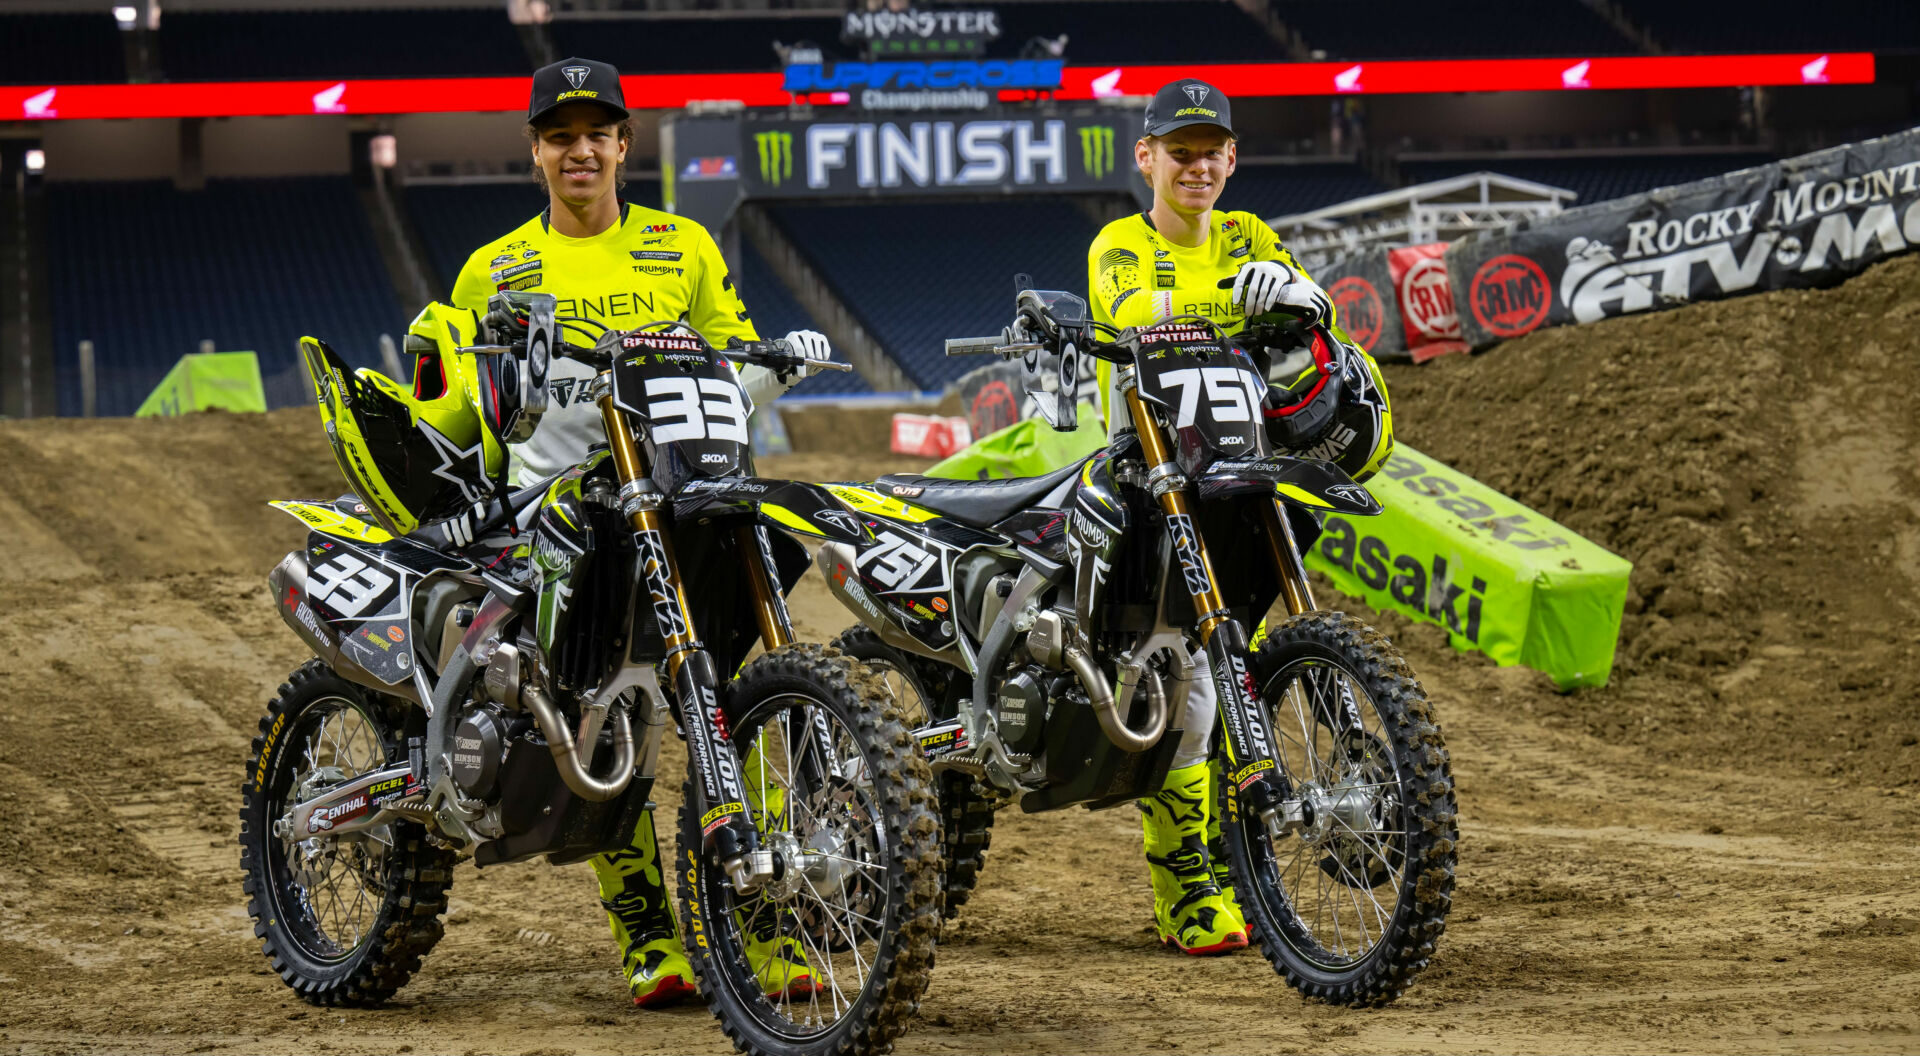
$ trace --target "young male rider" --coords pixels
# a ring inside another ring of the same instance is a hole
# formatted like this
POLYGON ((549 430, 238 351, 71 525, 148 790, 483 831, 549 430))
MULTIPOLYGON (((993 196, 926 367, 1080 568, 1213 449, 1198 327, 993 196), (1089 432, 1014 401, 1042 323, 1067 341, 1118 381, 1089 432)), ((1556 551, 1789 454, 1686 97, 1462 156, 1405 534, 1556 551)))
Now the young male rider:
MULTIPOLYGON (((1242 329, 1246 317, 1284 307, 1332 326, 1334 306, 1263 221, 1251 213, 1219 211, 1213 208, 1237 162, 1228 97, 1206 82, 1183 78, 1162 86, 1147 109, 1142 137, 1135 144, 1136 165, 1153 190, 1152 208, 1106 225, 1087 252, 1092 318, 1115 327, 1146 325, 1183 313, 1204 315, 1230 334, 1242 329), (1217 287, 1227 277, 1236 278, 1230 292, 1217 287)), ((1218 770, 1208 764, 1215 695, 1210 678, 1195 678, 1189 699, 1197 714, 1187 728, 1161 791, 1139 802, 1159 936, 1192 956, 1227 953, 1247 945, 1247 930, 1231 888, 1215 808, 1218 770)), ((1335 461, 1357 480, 1373 474, 1391 451, 1391 423, 1386 394, 1373 360, 1355 347, 1353 359, 1366 369, 1346 382, 1333 428, 1312 440, 1313 456, 1335 461)), ((1103 413, 1107 409, 1112 368, 1102 360, 1099 377, 1103 413)), ((1304 392, 1314 378, 1284 379, 1304 392)), ((1267 418, 1289 412, 1270 406, 1267 418)))
MULTIPOLYGON (((539 215, 475 251, 461 271, 452 294, 455 305, 485 314, 487 298, 503 290, 532 290, 555 295, 558 315, 591 318, 619 330, 663 320, 681 320, 717 347, 734 337, 752 341, 758 337, 713 237, 692 220, 623 201, 618 194, 632 133, 617 73, 609 64, 575 58, 535 71, 527 123, 535 180, 548 192, 549 204, 539 215)), ((645 1008, 673 1003, 694 992, 693 975, 680 941, 650 812, 642 816, 629 847, 591 860, 635 1003, 645 1008)), ((582 397, 595 371, 570 359, 555 358, 549 368, 549 405, 530 439, 513 450, 512 479, 521 486, 549 477, 585 459, 592 444, 606 442, 598 406, 582 397)), ((769 934, 749 947, 764 986, 797 996, 810 990, 810 972, 795 940, 769 934)), ((785 387, 766 367, 746 366, 741 380, 757 404, 778 397, 785 387)), ((796 330, 785 338, 812 361, 829 358, 828 341, 818 333, 796 330)))

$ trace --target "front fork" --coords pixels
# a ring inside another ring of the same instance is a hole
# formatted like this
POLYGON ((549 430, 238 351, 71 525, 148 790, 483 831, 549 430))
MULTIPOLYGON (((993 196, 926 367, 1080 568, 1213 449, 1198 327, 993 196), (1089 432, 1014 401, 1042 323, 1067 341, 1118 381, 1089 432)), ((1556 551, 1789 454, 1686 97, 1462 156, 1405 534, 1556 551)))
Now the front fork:
MULTIPOLYGON (((1262 818, 1270 829, 1282 828, 1293 791, 1288 775, 1277 765, 1271 731, 1248 665, 1249 641, 1247 630, 1230 615, 1188 501, 1187 487, 1158 424, 1134 386, 1124 386, 1124 397, 1148 466, 1147 483, 1160 504, 1183 579, 1198 617, 1197 629, 1206 650, 1230 757, 1224 776, 1237 803, 1262 818)), ((1313 607, 1303 570, 1296 560, 1276 565, 1289 609, 1296 614, 1313 607)), ((1291 555, 1291 535, 1276 505, 1268 517, 1279 521, 1279 537, 1270 521, 1266 536, 1291 555)))
MULTIPOLYGON (((679 703, 698 791, 703 849, 717 856, 736 890, 748 892, 775 871, 771 852, 761 847, 719 697, 724 682, 696 633, 666 520, 659 511, 665 499, 651 481, 645 459, 622 413, 603 395, 599 404, 619 484, 622 506, 634 536, 655 619, 665 643, 667 671, 679 703)), ((769 651, 794 640, 786 605, 770 579, 767 550, 754 525, 738 526, 736 536, 755 601, 755 614, 765 646, 769 651)))

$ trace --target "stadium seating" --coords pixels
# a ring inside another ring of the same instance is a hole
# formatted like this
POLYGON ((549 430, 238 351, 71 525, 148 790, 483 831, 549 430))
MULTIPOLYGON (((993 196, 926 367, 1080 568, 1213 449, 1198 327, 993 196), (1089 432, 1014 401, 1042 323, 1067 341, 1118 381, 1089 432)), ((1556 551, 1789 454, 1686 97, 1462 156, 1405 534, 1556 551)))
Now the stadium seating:
POLYGON ((1472 172, 1489 171, 1576 191, 1579 196, 1574 204, 1591 204, 1761 164, 1772 158, 1758 153, 1651 155, 1455 160, 1405 163, 1401 173, 1409 185, 1472 172))
POLYGON ((364 213, 345 176, 211 181, 204 191, 180 192, 164 181, 50 183, 47 187, 48 266, 61 414, 81 413, 77 346, 83 338, 95 342, 100 415, 130 415, 177 359, 210 338, 218 351, 253 350, 269 383, 269 402, 279 407, 305 399, 306 385, 297 372, 297 340, 303 335, 319 336, 354 365, 377 365, 379 334, 403 334, 405 322, 364 213))
POLYGON ((1263 219, 1305 212, 1383 191, 1388 189, 1357 165, 1341 163, 1289 165, 1241 165, 1228 181, 1219 204, 1222 209, 1252 212, 1263 219))
POLYGON ((309 10, 168 12, 159 35, 161 66, 168 79, 176 82, 285 79, 527 75, 534 67, 502 9, 388 10, 373 11, 309 10))
POLYGON ((1011 317, 1014 272, 1028 272, 1039 287, 1083 291, 1086 286, 1085 251, 1098 229, 1087 215, 1065 200, 831 206, 784 206, 769 210, 775 221, 873 335, 922 389, 936 389, 979 363, 943 357, 944 338, 996 333, 1011 317))
MULTIPOLYGON (((780 280, 770 264, 756 251, 750 241, 744 237, 739 240, 739 265, 734 276, 740 295, 750 314, 757 332, 763 339, 779 338, 794 330, 805 329, 816 330, 820 327, 780 280)), ((871 388, 857 372, 830 372, 803 379, 788 394, 798 396, 848 395, 871 392, 871 388)), ((837 352, 835 359, 846 360, 845 352, 837 352)))
POLYGON ((1658 44, 1669 51, 1687 53, 1802 52, 1826 50, 1858 50, 1879 52, 1920 51, 1920 5, 1908 0, 1824 0, 1814 8, 1799 0, 1746 0, 1733 9, 1711 4, 1672 3, 1664 0, 1619 0, 1629 17, 1646 29, 1658 44))
POLYGON ((98 11, 84 14, 42 13, 0 15, 0 41, 4 41, 5 61, 0 62, 0 84, 57 84, 125 82, 127 75, 121 31, 103 3, 98 11))
POLYGON ((1426 0, 1371 0, 1362 6, 1346 0, 1269 0, 1271 10, 1311 47, 1337 59, 1415 59, 1538 56, 1590 56, 1635 53, 1636 46, 1580 0, 1454 0, 1445 4, 1426 0))

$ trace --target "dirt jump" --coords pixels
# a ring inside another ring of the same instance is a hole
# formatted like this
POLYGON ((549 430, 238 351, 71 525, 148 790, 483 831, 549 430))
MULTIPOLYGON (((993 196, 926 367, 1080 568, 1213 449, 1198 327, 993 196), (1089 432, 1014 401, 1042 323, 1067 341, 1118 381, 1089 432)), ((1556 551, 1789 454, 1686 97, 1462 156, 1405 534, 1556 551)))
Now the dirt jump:
MULTIPOLYGON (((1135 811, 1000 816, 977 895, 945 933, 930 991, 899 1052, 1913 1052, 1920 1042, 1920 390, 1920 257, 1902 257, 1832 290, 1775 293, 1533 335, 1487 352, 1388 372, 1401 436, 1627 558, 1636 566, 1612 684, 1561 696, 1542 675, 1453 652, 1436 629, 1361 610, 1405 650, 1433 700, 1453 758, 1461 810, 1458 883, 1450 924, 1427 974, 1394 1006, 1365 1011, 1303 1003, 1254 952, 1196 960, 1157 948, 1135 811)), ((240 772, 266 698, 305 655, 268 598, 265 572, 304 536, 267 498, 334 496, 343 488, 310 409, 261 416, 0 422, 0 599, 0 1050, 24 1052, 724 1052, 727 1044, 703 1006, 647 1013, 630 1008, 589 870, 532 863, 456 871, 445 937, 409 986, 378 1010, 322 1010, 300 1003, 268 970, 243 907, 236 838, 240 772)), ((841 480, 917 466, 897 456, 816 453, 763 459, 765 474, 841 480)), ((852 622, 812 579, 794 599, 803 639, 824 641, 852 622)), ((662 780, 662 806, 672 818, 678 782, 662 780)), ((1321 585, 1322 604, 1357 607, 1321 585)))

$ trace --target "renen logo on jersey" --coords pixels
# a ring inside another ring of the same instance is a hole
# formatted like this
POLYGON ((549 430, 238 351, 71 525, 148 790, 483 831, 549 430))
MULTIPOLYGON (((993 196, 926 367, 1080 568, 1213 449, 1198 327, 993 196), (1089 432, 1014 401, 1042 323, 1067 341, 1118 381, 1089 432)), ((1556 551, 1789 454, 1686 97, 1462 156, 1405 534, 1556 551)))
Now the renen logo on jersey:
POLYGON ((833 92, 860 89, 950 89, 959 88, 1048 90, 1061 87, 1064 60, 980 60, 963 61, 840 63, 831 65, 797 64, 786 66, 783 89, 795 93, 833 92))
POLYGON ((823 123, 807 126, 804 135, 804 170, 808 188, 822 191, 849 181, 834 178, 835 171, 852 169, 852 185, 859 188, 1060 184, 1068 182, 1066 127, 1064 120, 925 121, 906 123, 823 123))

